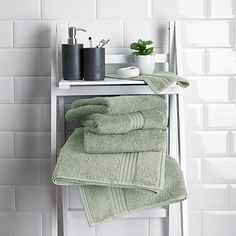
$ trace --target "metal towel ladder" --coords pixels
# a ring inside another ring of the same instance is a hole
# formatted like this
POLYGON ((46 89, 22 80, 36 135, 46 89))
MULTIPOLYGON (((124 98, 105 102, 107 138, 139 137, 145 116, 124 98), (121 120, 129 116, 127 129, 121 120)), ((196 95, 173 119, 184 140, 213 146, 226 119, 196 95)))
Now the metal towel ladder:
MULTIPOLYGON (((65 141, 65 123, 64 119, 65 105, 65 98, 79 96, 88 96, 121 95, 154 94, 152 90, 142 81, 126 80, 108 80, 95 82, 83 81, 65 81, 61 80, 61 69, 59 65, 61 65, 61 44, 68 25, 57 24, 55 23, 52 28, 51 63, 51 169, 54 169, 56 162, 58 153, 65 141)), ((168 105, 168 116, 169 120, 168 131, 168 153, 177 159, 186 178, 185 153, 184 107, 182 90, 176 86, 171 86, 161 93, 160 96, 164 96, 168 105)), ((54 198, 52 210, 52 236, 62 235, 67 236, 67 215, 68 207, 67 202, 68 194, 67 187, 60 187, 52 185, 54 198), (63 230, 58 230, 59 220, 63 221, 63 230), (62 214, 58 214, 60 204, 62 204, 62 214), (58 215, 62 215, 62 219, 58 215)), ((179 46, 180 42, 179 33, 179 26, 178 22, 170 21, 168 29, 168 54, 158 54, 156 63, 168 63, 168 70, 175 73, 181 74, 181 57, 179 53, 179 46)), ((166 209, 168 220, 168 232, 170 236, 178 236, 176 226, 180 226, 179 233, 182 236, 188 236, 188 230, 187 201, 169 206, 166 209), (177 217, 180 222, 176 223, 177 217)), ((106 64, 110 64, 133 63, 133 57, 129 55, 106 55, 106 64)))

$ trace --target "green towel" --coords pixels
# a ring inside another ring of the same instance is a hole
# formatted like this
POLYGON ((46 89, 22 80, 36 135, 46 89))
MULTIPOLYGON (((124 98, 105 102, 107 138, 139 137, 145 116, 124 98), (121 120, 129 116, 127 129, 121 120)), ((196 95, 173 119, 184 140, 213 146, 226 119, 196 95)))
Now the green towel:
POLYGON ((84 149, 86 153, 110 153, 137 152, 156 151, 160 151, 166 141, 166 132, 156 129, 148 129, 146 130, 136 130, 123 134, 110 134, 106 135, 96 134, 88 131, 84 131, 84 149))
POLYGON ((121 134, 129 132, 133 130, 144 129, 156 129, 165 130, 167 123, 166 112, 157 110, 148 110, 137 112, 131 113, 111 114, 113 115, 101 114, 97 113, 86 117, 84 121, 82 121, 82 125, 84 126, 84 130, 87 130, 94 133, 101 134, 121 134))
POLYGON ((171 157, 167 156, 166 160, 165 171, 165 181, 164 188, 156 193, 146 190, 136 189, 114 188, 95 186, 81 186, 79 187, 82 200, 85 210, 88 222, 90 226, 94 226, 105 221, 139 210, 147 208, 164 206, 173 203, 184 200, 187 196, 186 189, 182 172, 179 167, 176 161, 171 157))
POLYGON ((83 130, 79 128, 74 130, 74 132, 69 138, 61 150, 53 174, 52 179, 55 184, 62 185, 74 184, 85 185, 95 185, 115 187, 132 188, 149 189, 147 190, 157 191, 163 187, 164 183, 164 176, 166 152, 165 142, 163 142, 163 148, 158 152, 120 153, 122 154, 88 154, 84 152, 83 141, 83 130))
MULTIPOLYGON (((189 86, 189 82, 185 79, 173 73, 169 72, 163 72, 161 71, 152 75, 141 75, 137 77, 131 78, 129 79, 136 80, 140 80, 145 81, 148 86, 157 94, 159 93, 175 82, 182 87, 187 87, 189 86)), ((120 79, 115 74, 110 74, 105 76, 109 78, 120 79)))
POLYGON ((71 109, 67 111, 66 115, 66 119, 71 120, 78 120, 82 119, 86 116, 97 113, 104 114, 112 114, 129 113, 141 111, 145 110, 156 109, 160 111, 166 111, 166 103, 164 99, 158 96, 153 95, 151 96, 127 96, 105 97, 97 97, 90 99, 78 99, 74 101, 71 105, 71 109))

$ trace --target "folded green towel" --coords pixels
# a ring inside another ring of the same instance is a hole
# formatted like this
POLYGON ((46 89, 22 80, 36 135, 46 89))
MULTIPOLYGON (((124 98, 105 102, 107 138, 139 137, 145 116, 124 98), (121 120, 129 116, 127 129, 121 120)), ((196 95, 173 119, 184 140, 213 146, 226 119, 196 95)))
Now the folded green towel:
POLYGON ((136 130, 123 134, 97 134, 84 130, 84 149, 86 153, 112 153, 135 152, 156 151, 160 151, 163 147, 166 142, 166 132, 156 129, 148 129, 144 130, 136 130))
POLYGON ((135 189, 115 188, 96 186, 81 186, 79 187, 82 200, 85 210, 88 222, 90 226, 94 226, 105 221, 139 210, 147 208, 164 206, 173 203, 184 200, 187 196, 186 189, 182 172, 179 167, 176 161, 171 157, 167 156, 166 160, 165 171, 165 181, 164 188, 156 193, 147 190, 135 189))
MULTIPOLYGON (((129 79, 134 80, 140 80, 145 81, 150 88, 156 93, 158 94, 159 93, 165 89, 170 85, 176 82, 176 83, 182 87, 187 87, 189 86, 189 82, 185 79, 173 73, 169 72, 160 72, 162 71, 159 72, 152 75, 141 75, 137 77, 131 78, 129 79)), ((114 74, 110 74, 105 76, 109 78, 121 79, 114 74)))
POLYGON ((78 99, 74 101, 71 105, 71 109, 67 111, 66 115, 66 119, 71 120, 78 120, 82 119, 86 116, 97 113, 104 114, 112 114, 129 113, 141 111, 145 110, 156 109, 160 111, 166 111, 166 103, 164 99, 158 96, 153 95, 151 96, 127 96, 105 97, 98 97, 90 99, 78 99))
POLYGON ((86 117, 84 121, 82 121, 82 125, 84 126, 84 130, 87 130, 94 133, 101 134, 121 134, 126 133, 133 130, 144 129, 156 129, 165 130, 167 123, 166 112, 162 112, 156 109, 154 110, 148 110, 137 112, 131 113, 127 113, 115 114, 109 115, 96 113, 86 117))
POLYGON ((55 184, 62 185, 74 184, 85 185, 95 185, 115 187, 132 188, 149 189, 147 190, 157 191, 163 187, 164 183, 165 160, 166 156, 166 149, 164 141, 163 146, 159 152, 148 152, 112 154, 88 154, 84 152, 83 141, 83 130, 79 128, 74 130, 74 132, 69 138, 61 150, 53 174, 52 179, 55 184))

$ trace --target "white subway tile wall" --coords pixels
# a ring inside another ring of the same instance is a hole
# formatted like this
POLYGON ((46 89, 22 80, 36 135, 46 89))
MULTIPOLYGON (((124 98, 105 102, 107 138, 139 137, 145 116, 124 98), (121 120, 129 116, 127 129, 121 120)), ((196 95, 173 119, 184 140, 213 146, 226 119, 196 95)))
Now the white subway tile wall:
MULTIPOLYGON (((169 19, 179 19, 181 24, 181 33, 183 69, 183 75, 190 80, 191 86, 183 92, 185 97, 187 156, 187 180, 189 196, 189 216, 190 236, 234 236, 236 231, 236 130, 236 54, 234 46, 236 45, 236 1, 232 0, 119 0, 73 0, 69 1, 59 0, 0 0, 0 83, 0 194, 0 236, 10 235, 27 236, 50 236, 50 213, 52 204, 50 161, 50 26, 57 22, 87 29, 87 33, 79 32, 79 41, 88 46, 88 37, 92 35, 95 45, 101 38, 110 38, 111 42, 107 45, 109 53, 128 51, 129 44, 139 38, 152 39, 159 52, 167 49, 167 25, 169 19)), ((156 209, 133 214, 123 218, 109 222, 96 228, 88 228, 78 191, 75 187, 70 187, 68 203, 70 215, 68 221, 69 236, 79 235, 92 236, 128 236, 132 235, 152 236, 167 235, 167 220, 161 216, 165 215, 165 210, 161 213, 156 209), (79 210, 79 217, 74 217, 75 210, 79 210)))

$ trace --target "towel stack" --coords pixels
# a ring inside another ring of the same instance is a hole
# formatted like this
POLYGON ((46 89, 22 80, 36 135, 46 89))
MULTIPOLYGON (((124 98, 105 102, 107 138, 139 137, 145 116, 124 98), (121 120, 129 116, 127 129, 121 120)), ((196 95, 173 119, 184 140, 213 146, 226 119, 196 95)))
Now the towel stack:
POLYGON ((182 173, 178 165, 174 159, 166 155, 166 133, 165 131, 167 123, 166 106, 165 100, 158 96, 119 96, 117 97, 101 97, 89 99, 80 99, 73 102, 70 109, 65 116, 69 120, 79 120, 84 127, 75 129, 74 133, 70 136, 60 153, 56 167, 53 174, 53 182, 62 185, 74 184, 78 185, 88 221, 89 225, 92 226, 105 221, 139 209, 149 208, 153 206, 161 206, 186 199, 186 191, 182 173))

